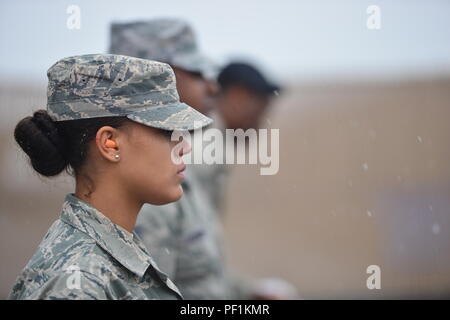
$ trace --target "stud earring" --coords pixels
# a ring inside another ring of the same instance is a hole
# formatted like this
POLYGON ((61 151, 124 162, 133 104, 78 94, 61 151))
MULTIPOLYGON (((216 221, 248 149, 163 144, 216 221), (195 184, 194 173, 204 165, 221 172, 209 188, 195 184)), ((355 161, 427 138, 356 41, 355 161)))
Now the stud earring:
POLYGON ((113 156, 115 157, 114 158, 118 160, 119 158, 120 160, 120 156, 117 154, 113 156))

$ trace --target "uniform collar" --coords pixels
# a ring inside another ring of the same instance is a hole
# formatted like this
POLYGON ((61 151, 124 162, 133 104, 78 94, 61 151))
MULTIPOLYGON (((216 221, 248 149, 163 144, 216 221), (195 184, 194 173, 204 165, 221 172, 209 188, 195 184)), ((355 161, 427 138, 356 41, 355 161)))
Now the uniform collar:
POLYGON ((63 206, 61 216, 61 220, 71 225, 91 237, 99 246, 105 250, 119 262, 123 266, 140 277, 142 278, 150 264, 157 270, 156 265, 135 233, 131 233, 114 223, 91 205, 72 194, 67 194, 63 206))

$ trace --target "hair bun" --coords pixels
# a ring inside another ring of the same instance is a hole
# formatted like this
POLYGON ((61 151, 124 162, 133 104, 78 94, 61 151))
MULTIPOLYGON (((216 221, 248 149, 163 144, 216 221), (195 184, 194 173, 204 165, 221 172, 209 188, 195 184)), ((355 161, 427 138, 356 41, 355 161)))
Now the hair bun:
POLYGON ((39 173, 45 176, 53 176, 58 174, 67 167, 67 161, 64 155, 65 153, 63 140, 60 136, 54 121, 45 110, 39 110, 34 113, 32 117, 27 117, 21 120, 17 125, 14 132, 15 139, 20 146, 29 157, 33 168, 39 173))
POLYGON ((53 120, 48 113, 44 110, 37 110, 33 115, 32 120, 36 125, 42 132, 42 133, 48 137, 48 138, 61 153, 64 153, 64 143, 59 135, 58 130, 53 120))

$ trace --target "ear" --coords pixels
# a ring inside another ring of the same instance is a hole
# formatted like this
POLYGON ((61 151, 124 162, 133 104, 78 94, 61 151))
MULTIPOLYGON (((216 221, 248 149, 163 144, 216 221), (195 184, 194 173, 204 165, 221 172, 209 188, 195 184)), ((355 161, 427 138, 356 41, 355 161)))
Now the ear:
POLYGON ((117 156, 120 152, 119 131, 113 127, 107 126, 103 126, 97 131, 96 136, 95 143, 96 141, 96 147, 99 152, 104 159, 113 162, 117 162, 121 160, 117 156), (107 142, 107 140, 111 140, 115 142, 115 146, 110 146, 107 142))

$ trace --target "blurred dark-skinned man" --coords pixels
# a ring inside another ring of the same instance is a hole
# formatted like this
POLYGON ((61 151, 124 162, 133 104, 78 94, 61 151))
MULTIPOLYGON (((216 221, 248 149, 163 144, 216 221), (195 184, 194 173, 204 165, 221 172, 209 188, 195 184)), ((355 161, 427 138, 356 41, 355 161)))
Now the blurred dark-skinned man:
POLYGON ((218 82, 221 88, 221 92, 218 96, 218 106, 217 111, 224 125, 228 129, 241 129, 246 130, 252 128, 257 130, 260 126, 261 120, 266 113, 269 106, 274 95, 278 95, 280 87, 270 82, 253 66, 247 63, 235 62, 229 64, 223 68, 218 77, 218 82))

